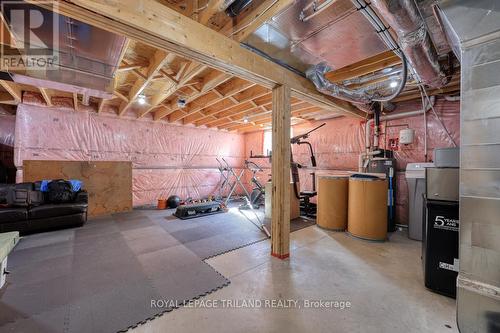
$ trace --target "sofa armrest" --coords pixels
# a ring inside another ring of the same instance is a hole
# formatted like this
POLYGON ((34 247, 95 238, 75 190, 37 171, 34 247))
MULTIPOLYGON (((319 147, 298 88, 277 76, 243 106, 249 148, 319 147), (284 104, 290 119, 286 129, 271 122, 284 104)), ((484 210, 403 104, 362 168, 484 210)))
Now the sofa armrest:
POLYGON ((88 204, 88 194, 87 192, 82 190, 83 191, 79 191, 76 195, 74 203, 83 203, 88 204))

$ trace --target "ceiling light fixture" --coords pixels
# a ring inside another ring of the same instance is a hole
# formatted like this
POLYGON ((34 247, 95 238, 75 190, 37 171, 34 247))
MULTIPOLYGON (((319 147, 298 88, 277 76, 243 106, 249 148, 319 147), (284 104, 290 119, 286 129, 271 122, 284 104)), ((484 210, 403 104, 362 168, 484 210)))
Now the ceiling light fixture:
POLYGON ((177 104, 179 108, 184 108, 186 105, 187 104, 186 99, 182 98, 180 98, 177 100, 177 104))
POLYGON ((391 81, 390 83, 390 87, 393 88, 397 87, 398 83, 395 81, 391 81))
POLYGON ((142 105, 146 104, 146 97, 143 95, 139 95, 138 98, 138 103, 142 105))
POLYGON ((247 116, 246 115, 243 119, 244 124, 245 123, 248 123, 249 120, 247 116))

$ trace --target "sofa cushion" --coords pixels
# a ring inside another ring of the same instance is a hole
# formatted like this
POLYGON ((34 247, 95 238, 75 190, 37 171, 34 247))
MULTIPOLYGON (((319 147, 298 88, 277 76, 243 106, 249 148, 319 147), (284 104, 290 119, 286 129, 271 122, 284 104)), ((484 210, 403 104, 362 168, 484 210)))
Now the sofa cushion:
POLYGON ((7 223, 11 222, 24 221, 26 220, 28 215, 27 210, 26 208, 0 208, 0 223, 7 223))
POLYGON ((23 190, 34 190, 34 183, 30 182, 23 182, 25 183, 20 183, 14 184, 14 188, 16 189, 23 190))
POLYGON ((63 204, 46 204, 36 207, 30 208, 28 214, 30 219, 37 219, 55 217, 77 214, 85 213, 87 209, 88 205, 83 203, 65 203, 63 204))

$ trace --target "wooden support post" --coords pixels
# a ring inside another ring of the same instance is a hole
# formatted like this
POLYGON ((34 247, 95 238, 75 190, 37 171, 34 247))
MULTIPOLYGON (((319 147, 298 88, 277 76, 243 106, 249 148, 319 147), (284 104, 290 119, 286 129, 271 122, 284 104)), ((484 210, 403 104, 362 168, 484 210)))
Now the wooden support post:
POLYGON ((284 84, 273 89, 272 96, 272 101, 273 105, 272 110, 272 221, 271 244, 272 242, 271 254, 277 258, 284 259, 289 257, 290 214, 290 163, 291 149, 290 145, 291 103, 290 99, 291 91, 289 87, 284 84))

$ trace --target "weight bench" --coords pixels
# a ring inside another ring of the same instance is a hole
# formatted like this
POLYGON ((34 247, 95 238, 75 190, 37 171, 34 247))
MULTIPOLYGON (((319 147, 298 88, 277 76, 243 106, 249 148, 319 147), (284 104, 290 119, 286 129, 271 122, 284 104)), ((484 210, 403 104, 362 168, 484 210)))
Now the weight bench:
POLYGON ((181 219, 188 219, 203 216, 221 213, 226 212, 220 202, 214 201, 210 201, 212 202, 194 203, 196 204, 181 205, 177 207, 176 211, 173 215, 181 219))
POLYGON ((19 240, 19 232, 15 231, 15 232, 0 233, 0 288, 2 288, 6 281, 6 275, 8 274, 7 269, 7 258, 9 254, 13 249, 19 240))

